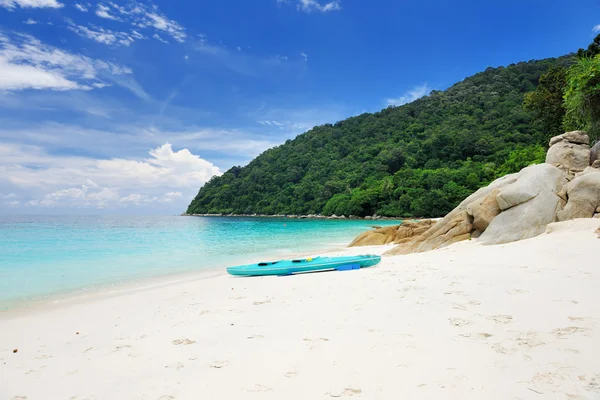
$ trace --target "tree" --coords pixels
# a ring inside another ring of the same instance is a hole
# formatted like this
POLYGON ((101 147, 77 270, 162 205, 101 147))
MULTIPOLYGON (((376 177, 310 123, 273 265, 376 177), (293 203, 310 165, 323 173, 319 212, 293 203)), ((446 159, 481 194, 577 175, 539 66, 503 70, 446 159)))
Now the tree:
POLYGON ((525 95, 524 108, 534 113, 534 117, 541 125, 543 131, 540 139, 547 147, 550 138, 559 135, 563 132, 563 122, 566 112, 563 102, 564 93, 567 82, 567 69, 561 66, 555 66, 540 77, 539 84, 536 90, 525 95))
POLYGON ((566 109, 565 126, 567 130, 581 129, 587 131, 591 139, 597 139, 600 135, 600 54, 590 58, 585 57, 578 60, 568 71, 568 76, 567 87, 564 98, 564 104, 566 109))
POLYGON ((587 50, 581 49, 578 50, 577 55, 578 58, 592 58, 599 54, 600 54, 600 34, 595 37, 595 38, 592 43, 588 46, 587 50))

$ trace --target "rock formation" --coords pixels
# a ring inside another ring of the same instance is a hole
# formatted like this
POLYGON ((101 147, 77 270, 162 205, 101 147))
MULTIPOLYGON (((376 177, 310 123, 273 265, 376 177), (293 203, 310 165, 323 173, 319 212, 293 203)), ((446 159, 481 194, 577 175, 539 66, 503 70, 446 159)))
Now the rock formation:
POLYGON ((546 159, 546 163, 550 164, 563 170, 570 175, 583 171, 586 167, 590 166, 590 157, 589 138, 585 132, 579 131, 573 131, 554 137, 550 141, 550 147, 547 153, 546 159))
POLYGON ((455 209, 423 233, 403 239, 393 240, 400 245, 391 250, 386 254, 404 254, 427 251, 442 247, 477 236, 482 244, 495 244, 506 243, 533 237, 544 232, 549 223, 578 218, 600 217, 600 161, 598 157, 599 146, 595 145, 590 152, 587 133, 580 131, 573 131, 552 138, 546 159, 546 163, 527 167, 518 173, 505 176, 478 190, 458 205, 455 209))
POLYGON ((590 165, 594 166, 594 162, 598 161, 599 165, 599 167, 595 167, 598 168, 600 167, 600 141, 599 139, 592 147, 590 150, 590 165))
POLYGON ((383 245, 391 243, 402 243, 413 239, 413 237, 418 236, 426 231, 435 224, 435 220, 428 220, 412 221, 403 221, 401 225, 397 225, 385 227, 381 227, 368 231, 364 232, 357 237, 349 246, 350 247, 378 245, 383 245))

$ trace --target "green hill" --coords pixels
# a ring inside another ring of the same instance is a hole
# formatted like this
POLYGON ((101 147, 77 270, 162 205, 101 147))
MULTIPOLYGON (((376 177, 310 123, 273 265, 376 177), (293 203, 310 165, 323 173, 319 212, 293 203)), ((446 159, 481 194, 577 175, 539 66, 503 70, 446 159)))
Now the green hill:
POLYGON ((535 89, 541 75, 554 65, 568 65, 572 59, 567 57, 518 63, 507 67, 489 68, 456 84, 444 91, 434 91, 424 98, 399 107, 390 107, 376 113, 367 113, 332 124, 318 126, 281 145, 264 152, 244 167, 233 167, 220 177, 214 177, 204 185, 189 206, 187 213, 282 214, 366 215, 432 217, 444 215, 475 190, 502 175, 515 172, 532 163, 543 161, 549 136, 522 106, 524 95, 535 89))

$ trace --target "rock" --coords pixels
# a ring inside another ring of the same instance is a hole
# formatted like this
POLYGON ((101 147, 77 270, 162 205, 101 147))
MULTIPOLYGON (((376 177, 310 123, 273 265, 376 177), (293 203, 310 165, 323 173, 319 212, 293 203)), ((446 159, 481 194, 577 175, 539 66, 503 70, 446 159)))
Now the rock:
POLYGON ((404 242, 427 231, 430 227, 434 225, 436 221, 430 220, 421 220, 419 221, 404 221, 399 225, 390 226, 381 228, 380 226, 374 230, 361 233, 348 247, 352 247, 376 245, 383 245, 393 243, 404 242))
POLYGON ((424 233, 431 227, 435 225, 436 221, 427 219, 428 220, 410 221, 404 221, 399 227, 395 234, 394 238, 394 242, 397 243, 406 239, 411 238, 422 235, 424 233))
POLYGON ((600 160, 595 160, 591 165, 591 167, 596 169, 600 169, 600 160))
POLYGON ((552 146, 557 143, 561 141, 565 141, 576 144, 583 144, 590 145, 589 137, 585 131, 570 131, 572 132, 567 132, 561 135, 556 136, 550 139, 549 146, 552 146))
POLYGON ((563 170, 570 175, 580 172, 590 165, 590 159, 589 138, 585 132, 579 131, 573 131, 554 137, 550 141, 550 147, 546 156, 546 163, 550 164, 563 170))
POLYGON ((591 218, 597 213, 600 208, 600 170, 588 167, 584 172, 575 177, 572 181, 567 184, 563 190, 566 193, 567 203, 563 210, 558 212, 557 217, 558 222, 578 218, 591 218))
POLYGON ((368 246, 377 245, 383 245, 391 243, 394 239, 394 236, 400 225, 395 225, 364 232, 352 241, 348 247, 368 246))
POLYGON ((474 218, 466 212, 469 204, 473 203, 482 202, 491 192, 515 182, 517 178, 517 174, 511 174, 498 179, 486 187, 480 189, 474 193, 462 202, 456 208, 421 235, 414 238, 413 240, 405 241, 393 249, 385 253, 387 255, 410 254, 408 253, 422 252, 447 246, 456 242, 469 239, 474 230, 473 221, 474 218))
POLYGON ((501 211, 496 198, 499 191, 495 188, 486 196, 480 200, 475 201, 467 205, 467 213, 474 218, 473 225, 476 230, 483 233, 487 228, 489 224, 501 211))
POLYGON ((593 166, 596 161, 598 162, 598 167, 594 167, 596 168, 600 168, 600 140, 592 146, 590 150, 590 162, 589 164, 593 166))
POLYGON ((507 243, 536 236, 544 232, 547 225, 555 220, 557 214, 564 205, 564 200, 558 195, 562 188, 567 182, 567 174, 558 168, 548 164, 531 165, 523 170, 518 174, 517 181, 498 190, 496 198, 502 212, 493 219, 479 240, 485 244, 496 244, 507 243))

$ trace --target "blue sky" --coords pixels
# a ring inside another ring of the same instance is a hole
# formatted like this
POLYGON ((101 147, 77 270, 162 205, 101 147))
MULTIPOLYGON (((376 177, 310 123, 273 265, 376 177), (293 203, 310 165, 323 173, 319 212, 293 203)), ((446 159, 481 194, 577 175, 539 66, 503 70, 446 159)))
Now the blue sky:
POLYGON ((600 29, 600 4, 595 0, 466 1, 328 0, 132 1, 0 0, 0 213, 182 212, 203 182, 235 165, 243 165, 262 152, 317 125, 411 101, 435 89, 441 90, 489 66, 562 55, 588 45, 600 29))

